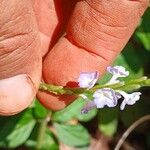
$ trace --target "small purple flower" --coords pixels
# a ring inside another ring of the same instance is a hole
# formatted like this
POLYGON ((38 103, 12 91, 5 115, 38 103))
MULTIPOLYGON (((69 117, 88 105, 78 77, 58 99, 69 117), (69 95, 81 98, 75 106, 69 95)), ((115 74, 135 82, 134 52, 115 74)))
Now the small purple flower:
POLYGON ((120 77, 125 77, 129 75, 129 71, 128 70, 127 72, 123 66, 115 66, 113 67, 109 66, 108 68, 107 66, 107 71, 113 75, 118 75, 120 77))
MULTIPOLYGON (((104 108, 105 104, 106 105, 109 107, 115 107, 117 104, 118 99, 120 98, 120 93, 119 95, 113 90, 109 88, 102 88, 104 89, 100 89, 94 92, 93 97, 94 98, 93 101, 88 101, 84 107, 81 111, 82 114, 84 114, 88 113, 88 111, 94 108, 104 108)), ((82 98, 85 98, 86 101, 87 99, 84 94, 84 96, 81 95, 82 98)))
POLYGON ((124 109, 126 104, 131 105, 135 104, 137 100, 138 101, 140 98, 141 92, 134 92, 130 94, 126 93, 126 92, 118 90, 117 92, 123 96, 124 98, 124 99, 121 104, 120 107, 121 111, 122 110, 124 109))
POLYGON ((126 71, 124 67, 122 66, 115 66, 113 67, 109 66, 108 68, 107 66, 107 71, 113 75, 109 82, 106 84, 113 84, 119 82, 119 80, 117 80, 117 78, 122 77, 127 77, 129 75, 129 71, 126 71))
POLYGON ((119 98, 116 94, 116 93, 113 89, 107 88, 103 88, 105 89, 100 89, 98 90, 93 94, 94 100, 95 103, 97 108, 102 108, 106 105, 109 107, 113 107, 117 105, 117 102, 119 98))
MULTIPOLYGON (((99 89, 94 92, 92 101, 90 101, 86 95, 82 94, 78 95, 81 97, 86 101, 86 105, 84 107, 80 112, 85 114, 89 112, 88 111, 94 108, 104 108, 104 106, 113 107, 115 107, 117 104, 119 99, 122 97, 124 98, 120 106, 120 108, 122 111, 125 107, 125 105, 132 105, 136 103, 140 98, 141 93, 139 92, 134 92, 130 94, 127 94, 126 92, 119 90, 114 90, 110 88, 102 88, 104 89, 99 89)), ((96 70, 95 72, 82 72, 79 77, 78 81, 81 88, 87 88, 89 89, 93 87, 97 81, 99 76, 99 74, 96 70)), ((125 77, 129 75, 129 71, 126 71, 124 67, 120 66, 115 66, 113 67, 107 67, 107 71, 112 74, 112 78, 110 80, 106 85, 112 84, 120 82, 118 79, 120 77, 125 77)))
POLYGON ((79 77, 78 82, 79 82, 79 86, 82 88, 88 88, 89 89, 93 87, 97 81, 99 76, 99 74, 96 70, 96 72, 82 72, 79 77))
POLYGON ((87 114, 91 109, 96 108, 96 105, 94 101, 89 101, 89 103, 88 101, 82 110, 81 109, 81 114, 87 114))

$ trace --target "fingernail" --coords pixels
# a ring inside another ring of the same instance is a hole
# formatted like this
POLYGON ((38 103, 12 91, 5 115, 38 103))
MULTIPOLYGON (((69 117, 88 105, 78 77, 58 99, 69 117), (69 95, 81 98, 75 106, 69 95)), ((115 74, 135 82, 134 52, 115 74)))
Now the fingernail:
POLYGON ((33 83, 28 75, 24 74, 21 74, 19 75, 5 79, 0 80, 0 115, 12 115, 20 112, 29 106, 33 100, 36 93, 36 90, 33 84, 33 83))

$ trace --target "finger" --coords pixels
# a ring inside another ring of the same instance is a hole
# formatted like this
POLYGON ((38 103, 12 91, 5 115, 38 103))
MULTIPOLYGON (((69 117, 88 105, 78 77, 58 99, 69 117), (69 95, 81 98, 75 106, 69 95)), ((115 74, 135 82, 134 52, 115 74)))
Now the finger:
POLYGON ((52 35, 56 33, 55 30, 59 30, 57 26, 58 26, 59 20, 59 19, 55 10, 55 4, 53 0, 33 0, 33 6, 36 18, 38 25, 39 33, 40 31, 41 45, 42 55, 44 56, 47 52, 49 50, 49 46, 51 46, 54 40, 53 37, 58 36, 56 35, 58 34, 54 35, 56 36, 52 35))
POLYGON ((30 105, 33 100, 39 85, 40 80, 41 76, 41 63, 40 42, 38 32, 31 2, 25 0, 19 1, 21 0, 16 0, 10 1, 4 0, 0 2, 0 115, 11 115, 17 113, 21 111, 30 105))
MULTIPOLYGON (((79 75, 82 71, 99 71, 102 75, 108 65, 112 63, 115 58, 120 52, 123 48, 127 42, 137 26, 141 16, 148 5, 148 0, 134 1, 121 0, 113 1, 106 1, 88 0, 78 2, 76 6, 70 21, 68 25, 67 31, 67 35, 61 38, 47 56, 44 62, 43 71, 44 80, 48 83, 51 83, 57 85, 66 85, 70 81, 74 81, 76 82, 79 75)), ((40 91, 38 95, 40 100, 46 107, 51 108, 56 110, 63 107, 70 102, 68 99, 58 99, 52 95, 40 91), (53 108, 54 103, 56 103, 55 108, 53 108)))
POLYGON ((63 34, 65 26, 67 21, 70 16, 72 8, 74 7, 74 2, 75 4, 76 0, 38 0, 32 0, 33 2, 34 10, 36 17, 38 25, 39 31, 40 31, 41 45, 42 55, 44 56, 54 45, 60 36, 63 34))

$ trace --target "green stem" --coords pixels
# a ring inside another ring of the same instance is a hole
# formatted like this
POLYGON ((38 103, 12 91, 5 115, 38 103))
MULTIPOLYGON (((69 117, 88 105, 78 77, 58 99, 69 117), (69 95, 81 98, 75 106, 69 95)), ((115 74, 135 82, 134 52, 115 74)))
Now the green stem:
POLYGON ((66 92, 63 87, 64 86, 57 86, 49 84, 43 83, 41 83, 39 89, 41 90, 50 92, 57 95, 57 94, 60 95, 66 93, 66 92))
POLYGON ((40 86, 40 90, 48 91, 49 92, 57 95, 61 95, 65 94, 70 95, 78 95, 84 93, 93 93, 98 89, 107 88, 111 88, 115 90, 123 90, 127 92, 128 92, 139 89, 140 87, 149 86, 150 86, 150 79, 147 79, 147 77, 140 77, 142 78, 135 79, 128 81, 122 81, 118 83, 114 84, 106 85, 108 84, 100 85, 96 85, 92 88, 88 90, 89 89, 81 88, 68 88, 61 86, 56 86, 44 83, 41 83, 40 86))
POLYGON ((38 132, 37 142, 36 146, 36 150, 40 150, 41 148, 42 143, 46 129, 47 125, 50 120, 50 119, 52 112, 50 111, 47 115, 41 122, 38 132))

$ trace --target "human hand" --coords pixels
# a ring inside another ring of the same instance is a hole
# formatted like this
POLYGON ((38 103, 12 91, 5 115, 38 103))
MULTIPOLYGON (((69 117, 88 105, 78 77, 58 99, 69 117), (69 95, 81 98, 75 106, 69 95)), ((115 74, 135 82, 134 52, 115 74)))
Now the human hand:
MULTIPOLYGON (((0 3, 0 79, 0 115, 10 115, 18 113, 29 106, 33 100, 37 92, 41 78, 41 72, 43 72, 42 79, 47 83, 51 83, 57 85, 61 85, 65 86, 68 82, 76 81, 81 71, 98 71, 102 74, 104 73, 107 66, 110 65, 123 48, 136 28, 141 17, 148 5, 149 1, 147 0, 115 0, 109 1, 87 0, 83 1, 71 0, 21 0, 14 0, 10 1, 6 0, 1 0, 0 3)), ((62 96, 58 97, 44 92, 38 91, 38 97, 41 103, 48 108, 55 110, 58 110, 63 108, 74 100, 74 96, 62 96)))

